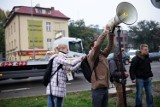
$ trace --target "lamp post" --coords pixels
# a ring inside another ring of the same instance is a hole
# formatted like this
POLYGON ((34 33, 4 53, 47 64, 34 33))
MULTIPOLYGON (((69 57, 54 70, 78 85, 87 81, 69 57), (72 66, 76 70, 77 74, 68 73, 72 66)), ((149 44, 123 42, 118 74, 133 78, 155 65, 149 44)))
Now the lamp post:
POLYGON ((121 84, 122 84, 123 95, 124 103, 124 107, 127 107, 126 92, 126 80, 123 68, 122 54, 121 47, 121 41, 120 37, 121 31, 120 26, 117 26, 118 42, 120 55, 119 58, 119 62, 120 66, 119 67, 119 71, 121 72, 122 76, 121 84))

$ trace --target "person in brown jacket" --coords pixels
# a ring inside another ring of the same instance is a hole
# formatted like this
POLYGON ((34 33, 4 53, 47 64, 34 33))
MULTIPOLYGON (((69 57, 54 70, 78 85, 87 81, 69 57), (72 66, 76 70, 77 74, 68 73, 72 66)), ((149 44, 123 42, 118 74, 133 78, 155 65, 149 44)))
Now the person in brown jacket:
POLYGON ((88 61, 91 69, 93 72, 92 72, 91 81, 92 87, 91 85, 92 91, 92 106, 95 107, 107 107, 108 103, 108 96, 109 78, 109 67, 106 57, 107 59, 107 57, 112 49, 113 45, 114 35, 113 33, 110 33, 110 27, 108 26, 107 25, 101 35, 96 39, 98 40, 93 41, 90 46, 91 50, 90 50, 88 55, 87 58, 88 61), (103 42, 108 35, 109 41, 109 43, 107 47, 102 51, 101 50, 101 46, 103 42), (97 61, 99 61, 98 64, 94 70, 94 72, 93 69, 94 63, 98 57, 99 60, 97 61))

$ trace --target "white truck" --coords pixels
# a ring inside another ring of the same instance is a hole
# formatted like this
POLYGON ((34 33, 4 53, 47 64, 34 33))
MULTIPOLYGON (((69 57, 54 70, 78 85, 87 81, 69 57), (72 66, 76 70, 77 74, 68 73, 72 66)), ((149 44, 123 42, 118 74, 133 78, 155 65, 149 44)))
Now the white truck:
MULTIPOLYGON (((38 60, 24 61, 4 61, 0 62, 0 80, 12 78, 24 78, 28 77, 43 76, 48 63, 49 56, 48 56, 50 52, 47 52, 45 56, 42 58, 38 60)), ((85 55, 83 49, 82 40, 77 38, 63 37, 54 41, 53 46, 53 48, 57 46, 57 45, 62 43, 67 45, 69 50, 68 57, 73 58, 73 57, 77 57, 83 55, 85 55)))

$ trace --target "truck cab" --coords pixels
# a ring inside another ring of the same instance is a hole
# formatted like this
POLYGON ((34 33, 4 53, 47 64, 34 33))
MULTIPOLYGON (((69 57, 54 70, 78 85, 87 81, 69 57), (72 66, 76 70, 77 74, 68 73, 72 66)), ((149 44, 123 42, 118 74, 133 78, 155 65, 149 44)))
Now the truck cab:
POLYGON ((84 50, 82 43, 82 40, 79 38, 66 37, 62 37, 57 39, 56 39, 53 44, 53 48, 57 47, 59 44, 66 44, 68 48, 69 53, 68 51, 68 57, 77 57, 85 55, 84 50))

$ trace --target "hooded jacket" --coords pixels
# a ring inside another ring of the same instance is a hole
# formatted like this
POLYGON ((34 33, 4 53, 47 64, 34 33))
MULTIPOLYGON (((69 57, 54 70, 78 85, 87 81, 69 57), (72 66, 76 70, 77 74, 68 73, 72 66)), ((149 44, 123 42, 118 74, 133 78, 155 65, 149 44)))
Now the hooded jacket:
POLYGON ((94 63, 97 57, 99 57, 99 61, 97 67, 95 68, 95 72, 92 72, 91 81, 92 85, 92 89, 105 88, 107 88, 109 85, 109 72, 108 61, 107 63, 106 59, 112 49, 113 45, 113 41, 114 35, 108 35, 109 37, 109 43, 107 47, 102 51, 100 51, 101 46, 106 37, 108 33, 107 32, 103 32, 97 39, 95 44, 94 45, 94 46, 90 51, 87 57, 87 59, 92 70, 93 70, 94 63), (95 74, 96 71, 96 76, 95 74))
POLYGON ((143 56, 140 51, 137 51, 136 54, 135 58, 134 56, 131 63, 130 70, 129 69, 131 80, 137 79, 135 78, 142 79, 146 79, 153 76, 153 74, 151 70, 151 64, 150 66, 151 61, 149 57, 149 55, 147 55, 143 56))
MULTIPOLYGON (((119 60, 118 56, 120 53, 119 52, 119 48, 117 47, 115 47, 114 52, 114 58, 113 59, 109 61, 109 67, 110 73, 111 77, 110 75, 111 82, 116 81, 116 82, 120 82, 120 79, 122 79, 122 72, 118 69, 121 69, 119 67, 119 63, 118 58, 119 60)), ((126 70, 124 65, 122 62, 123 72, 126 72, 126 70)))

